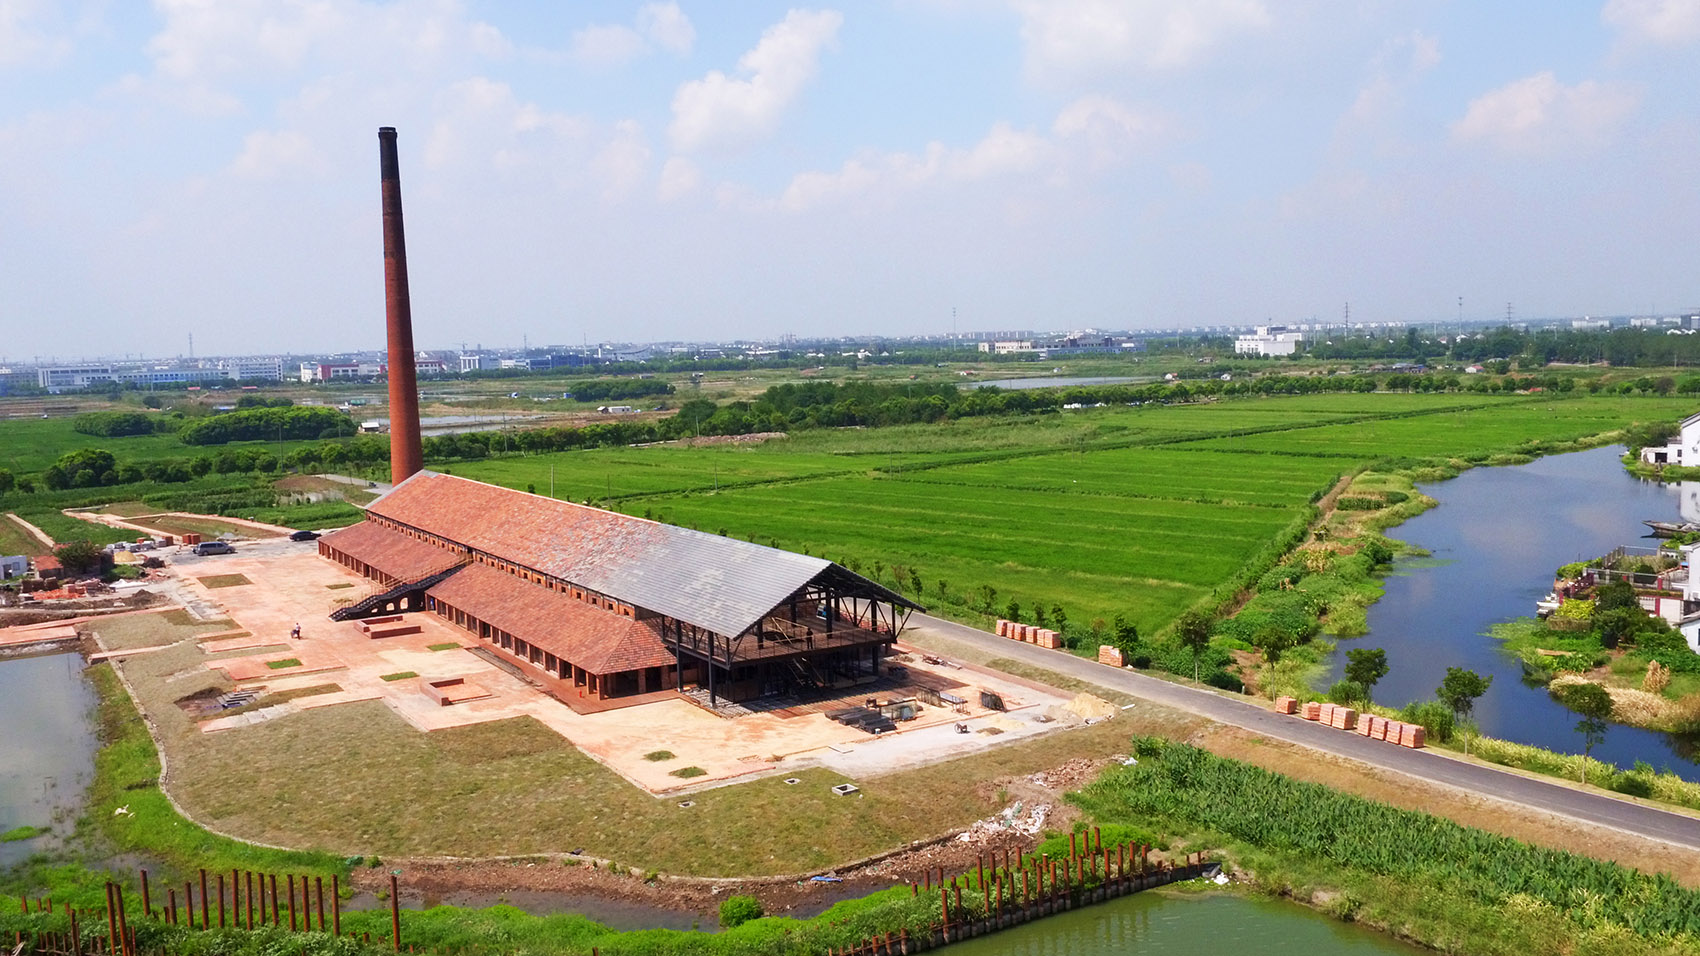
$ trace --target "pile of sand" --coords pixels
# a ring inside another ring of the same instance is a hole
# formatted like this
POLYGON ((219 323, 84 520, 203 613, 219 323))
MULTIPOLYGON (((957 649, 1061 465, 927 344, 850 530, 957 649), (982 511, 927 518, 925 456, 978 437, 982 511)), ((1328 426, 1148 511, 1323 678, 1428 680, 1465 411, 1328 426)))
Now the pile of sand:
POLYGON ((1083 692, 1064 705, 1065 709, 1084 720, 1092 720, 1113 717, 1117 711, 1116 705, 1090 694, 1083 692))

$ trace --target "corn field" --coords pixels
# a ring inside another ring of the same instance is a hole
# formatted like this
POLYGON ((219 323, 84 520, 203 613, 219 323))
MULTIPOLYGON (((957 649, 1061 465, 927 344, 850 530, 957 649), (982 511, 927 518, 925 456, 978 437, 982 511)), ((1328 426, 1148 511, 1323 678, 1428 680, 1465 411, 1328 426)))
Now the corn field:
POLYGON ((1566 852, 1542 849, 1422 813, 1405 811, 1224 759, 1191 747, 1154 740, 1140 740, 1138 765, 1114 768, 1081 794, 1080 803, 1104 821, 1164 822, 1177 830, 1219 834, 1264 850, 1281 851, 1325 862, 1344 871, 1367 872, 1420 892, 1421 887, 1443 887, 1449 895, 1497 909, 1535 909, 1587 929, 1619 929, 1680 944, 1682 951, 1700 951, 1700 895, 1663 875, 1654 876, 1566 852))

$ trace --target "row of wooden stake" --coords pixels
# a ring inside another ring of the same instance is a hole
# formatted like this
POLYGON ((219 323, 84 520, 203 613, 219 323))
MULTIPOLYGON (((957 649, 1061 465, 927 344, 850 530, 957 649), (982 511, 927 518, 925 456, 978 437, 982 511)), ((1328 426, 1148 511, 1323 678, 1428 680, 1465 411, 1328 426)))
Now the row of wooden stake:
MULTIPOLYGON (((281 928, 285 916, 278 876, 231 869, 228 884, 224 873, 210 874, 204 868, 199 871, 199 924, 196 920, 196 889, 193 881, 184 881, 181 910, 175 885, 167 887, 165 904, 155 913, 148 871, 140 870, 141 903, 144 916, 171 925, 184 925, 191 929, 208 929, 214 927, 213 888, 216 883, 216 926, 251 930, 268 925, 281 928)), ((331 875, 329 920, 327 924, 324 878, 286 875, 282 893, 287 899, 287 919, 290 932, 312 932, 317 916, 317 931, 341 936, 340 879, 336 874, 331 875)), ((109 928, 103 950, 118 956, 138 956, 123 886, 107 881, 105 916, 109 928)), ((70 949, 51 942, 52 951, 82 953, 78 921, 88 917, 65 903, 64 909, 70 923, 70 949)), ((393 949, 400 951, 401 938, 396 876, 390 876, 390 892, 393 949)), ((35 912, 54 912, 51 898, 37 899, 35 912)), ((29 898, 19 900, 24 914, 32 912, 29 898)))

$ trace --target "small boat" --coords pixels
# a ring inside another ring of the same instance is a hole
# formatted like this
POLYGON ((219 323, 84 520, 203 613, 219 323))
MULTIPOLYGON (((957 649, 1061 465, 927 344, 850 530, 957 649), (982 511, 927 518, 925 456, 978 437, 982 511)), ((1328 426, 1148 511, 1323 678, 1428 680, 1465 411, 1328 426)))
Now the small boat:
POLYGON ((1671 522, 1647 520, 1642 522, 1651 529, 1653 537, 1671 537, 1681 534, 1700 532, 1700 523, 1690 522, 1671 522))

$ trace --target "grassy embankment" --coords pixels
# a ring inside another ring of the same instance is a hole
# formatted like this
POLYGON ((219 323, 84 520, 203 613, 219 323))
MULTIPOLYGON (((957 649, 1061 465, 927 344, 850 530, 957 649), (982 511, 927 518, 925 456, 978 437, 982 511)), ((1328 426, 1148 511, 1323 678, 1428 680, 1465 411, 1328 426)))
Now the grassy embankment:
POLYGON ((1303 783, 1178 744, 1150 740, 1138 746, 1139 765, 1112 768, 1075 797, 1077 803, 1101 821, 1152 828, 1185 845, 1225 848, 1232 865, 1266 891, 1308 902, 1340 918, 1363 923, 1442 951, 1488 956, 1566 956, 1585 953, 1649 956, 1695 952, 1700 946, 1700 893, 1679 886, 1673 880, 1562 852, 1540 849, 1424 814, 1395 809, 1312 784, 1303 783))

